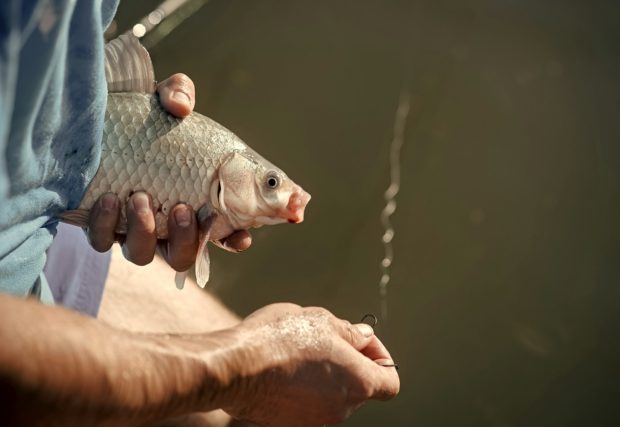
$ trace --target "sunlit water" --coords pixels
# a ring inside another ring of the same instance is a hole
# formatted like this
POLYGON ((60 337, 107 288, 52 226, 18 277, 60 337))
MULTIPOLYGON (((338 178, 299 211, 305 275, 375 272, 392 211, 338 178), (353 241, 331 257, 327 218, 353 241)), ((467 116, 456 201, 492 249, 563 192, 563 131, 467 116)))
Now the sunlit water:
MULTIPOLYGON (((151 48, 158 80, 178 71, 188 73, 197 85, 197 110, 225 124, 258 151, 282 167, 313 195, 304 224, 271 227, 255 231, 253 248, 240 256, 212 250, 212 289, 242 315, 276 300, 323 306, 354 322, 367 312, 380 313, 377 263, 386 256, 380 238, 385 231, 377 217, 386 204, 383 195, 390 176, 389 155, 399 94, 407 83, 412 104, 400 160, 401 170, 398 209, 392 214, 394 261, 390 264, 389 331, 378 330, 401 367, 402 393, 393 402, 367 404, 345 424, 352 426, 611 426, 620 423, 616 389, 620 373, 620 266, 619 137, 620 133, 620 5, 616 2, 466 1, 298 2, 212 0, 151 48)), ((117 28, 125 31, 158 6, 156 1, 122 2, 117 28)))

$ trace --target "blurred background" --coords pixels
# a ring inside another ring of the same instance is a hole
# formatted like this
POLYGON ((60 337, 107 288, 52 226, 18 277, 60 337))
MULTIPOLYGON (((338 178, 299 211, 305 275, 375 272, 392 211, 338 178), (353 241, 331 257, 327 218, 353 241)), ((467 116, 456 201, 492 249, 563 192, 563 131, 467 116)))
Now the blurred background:
MULTIPOLYGON (((313 196, 303 224, 256 229, 253 248, 240 256, 212 250, 211 289, 242 316, 270 302, 285 301, 326 307, 339 316, 357 322, 364 313, 380 311, 379 283, 383 228, 379 219, 389 178, 389 152, 399 94, 406 88, 411 102, 401 157, 402 181, 394 216, 394 259, 388 291, 388 320, 376 328, 401 368, 402 392, 395 401, 368 404, 346 421, 346 426, 620 426, 620 3, 616 1, 491 0, 323 1, 212 0, 188 3, 179 25, 164 37, 155 30, 145 36, 160 80, 178 71, 190 75, 197 87, 197 110, 224 124, 308 190, 313 196)), ((124 32, 158 6, 159 0, 121 2, 114 29, 124 32)))

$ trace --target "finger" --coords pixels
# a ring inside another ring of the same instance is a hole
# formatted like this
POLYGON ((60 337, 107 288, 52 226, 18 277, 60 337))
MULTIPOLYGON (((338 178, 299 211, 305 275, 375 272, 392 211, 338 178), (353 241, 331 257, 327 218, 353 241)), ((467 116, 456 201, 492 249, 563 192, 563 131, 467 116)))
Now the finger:
POLYGON ((172 210, 168 218, 168 227, 169 237, 165 244, 166 248, 164 256, 169 265, 177 271, 187 271, 195 261, 196 255, 198 248, 198 231, 197 224, 193 209, 189 205, 181 204, 177 204, 172 210))
POLYGON ((235 252, 240 252, 245 250, 249 248, 252 242, 252 238, 249 232, 245 230, 241 230, 235 232, 227 237, 221 240, 220 242, 224 248, 230 251, 235 252))
POLYGON ((369 398, 377 400, 388 400, 393 398, 400 392, 400 379, 397 372, 394 368, 389 368, 375 365, 374 378, 374 386, 369 398))
POLYGON ((191 79, 184 74, 178 73, 159 83, 157 87, 161 103, 165 110, 174 115, 181 118, 185 117, 191 113, 195 104, 195 88, 191 79))
POLYGON ((363 323, 356 324, 354 325, 347 321, 339 320, 340 326, 340 335, 357 350, 361 350, 368 345, 374 335, 374 330, 370 325, 363 323))
POLYGON ((145 192, 138 192, 132 195, 127 205, 127 232, 125 241, 123 247, 123 253, 126 258, 137 265, 145 265, 151 262, 154 256, 157 240, 156 233, 155 220, 150 197, 145 192))
POLYGON ((367 346, 360 350, 362 354, 363 354, 371 360, 379 364, 395 364, 389 352, 382 342, 375 336, 373 336, 367 346))
POLYGON ((100 197, 92 209, 89 217, 88 230, 88 236, 91 246, 96 250, 100 252, 105 252, 111 248, 115 240, 115 231, 120 213, 120 203, 118 198, 115 194, 107 193, 100 197))
POLYGON ((377 337, 373 336, 368 345, 361 350, 362 354, 367 357, 366 362, 368 375, 372 380, 373 385, 370 398, 380 400, 387 400, 396 396, 400 389, 400 380, 397 371, 394 367, 382 365, 393 365, 394 361, 387 349, 377 337))
POLYGON ((400 379, 397 370, 393 367, 385 367, 381 365, 388 362, 392 363, 391 359, 381 360, 383 359, 371 360, 368 358, 363 358, 362 367, 363 365, 364 378, 366 378, 368 387, 366 390, 366 399, 387 400, 395 397, 400 392, 400 379))
MULTIPOLYGON (((400 387, 400 381, 397 369, 380 366, 383 359, 373 360, 348 346, 353 370, 363 382, 363 386, 359 388, 354 387, 349 390, 352 401, 361 401, 369 399, 386 400, 392 398, 398 394, 400 387)), ((347 348, 342 348, 343 353, 347 353, 347 348)), ((370 340, 377 339, 373 336, 370 340)), ((341 345, 349 345, 345 343, 341 345)))

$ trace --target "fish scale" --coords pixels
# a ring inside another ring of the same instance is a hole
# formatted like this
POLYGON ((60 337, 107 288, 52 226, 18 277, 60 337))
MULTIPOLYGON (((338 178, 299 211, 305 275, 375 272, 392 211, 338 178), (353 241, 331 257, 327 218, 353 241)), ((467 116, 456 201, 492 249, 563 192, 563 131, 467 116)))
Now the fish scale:
MULTIPOLYGON (((177 118, 164 111, 155 95, 136 93, 113 93, 108 96, 103 135, 100 166, 78 209, 90 210, 99 197, 108 192, 116 193, 122 201, 127 200, 133 192, 142 190, 151 194, 156 215, 157 233, 159 238, 167 238, 167 218, 171 208, 179 202, 187 203, 197 210, 209 202, 210 186, 220 164, 230 153, 248 151, 248 146, 227 129, 205 116, 195 113, 184 119, 177 118)), ((125 232, 124 211, 118 232, 125 232)))
MULTIPOLYGON (((125 34, 106 44, 106 60, 105 71, 109 94, 105 117, 99 168, 77 209, 63 212, 59 217, 63 221, 82 227, 89 227, 91 209, 100 197, 109 192, 116 194, 121 202, 121 215, 115 232, 125 233, 127 229, 125 206, 131 194, 137 191, 144 191, 151 195, 155 212, 156 232, 159 238, 168 238, 167 222, 170 211, 179 202, 187 203, 195 210, 201 230, 195 266, 197 283, 203 287, 209 279, 210 263, 207 243, 211 241, 222 248, 230 250, 220 241, 236 231, 273 224, 302 222, 310 196, 281 170, 255 152, 230 131, 209 118, 194 112, 180 120, 163 110, 155 93, 153 66, 148 53, 132 35, 125 34)), ((185 274, 180 272, 175 279, 176 287, 183 288, 185 274)))

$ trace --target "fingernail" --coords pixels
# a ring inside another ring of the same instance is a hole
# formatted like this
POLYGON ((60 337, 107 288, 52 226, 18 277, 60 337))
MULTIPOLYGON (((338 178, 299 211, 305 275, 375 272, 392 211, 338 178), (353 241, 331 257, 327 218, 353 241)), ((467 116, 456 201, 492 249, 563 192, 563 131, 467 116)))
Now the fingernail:
POLYGON ((133 195, 131 199, 134 211, 141 214, 147 213, 151 212, 150 201, 146 193, 138 192, 133 195))
POLYGON ((191 224, 191 220, 190 213, 188 208, 184 206, 179 206, 175 208, 173 213, 176 224, 180 227, 187 227, 191 224))
POLYGON ((185 93, 181 91, 174 91, 172 95, 172 98, 177 101, 182 103, 186 103, 190 105, 192 104, 191 101, 190 97, 185 93))
POLYGON ((118 201, 118 198, 113 194, 105 194, 101 199, 101 207, 105 210, 111 211, 112 210, 116 209, 118 201))
POLYGON ((357 324, 356 326, 361 334, 365 337, 369 337, 373 335, 374 334, 374 330, 373 329, 370 325, 362 323, 363 324, 357 324))
POLYGON ((223 247, 230 251, 232 251, 238 253, 242 252, 245 249, 241 249, 231 246, 225 239, 220 241, 223 247))

